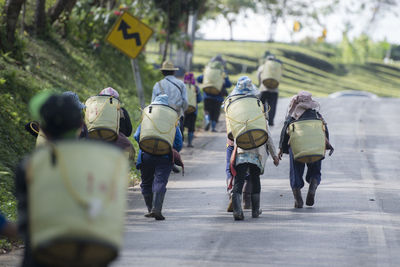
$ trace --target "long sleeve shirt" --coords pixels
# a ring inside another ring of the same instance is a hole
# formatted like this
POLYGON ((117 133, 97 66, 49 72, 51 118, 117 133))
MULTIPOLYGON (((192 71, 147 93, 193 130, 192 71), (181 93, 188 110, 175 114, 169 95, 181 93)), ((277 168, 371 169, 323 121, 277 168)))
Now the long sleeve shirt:
POLYGON ((184 113, 184 112, 188 107, 188 101, 186 89, 185 85, 183 82, 172 75, 168 75, 163 79, 155 84, 153 88, 152 97, 152 101, 159 95, 164 94, 168 95, 168 105, 175 109, 181 117, 184 113))
MULTIPOLYGON (((284 124, 283 129, 282 127, 280 138, 279 147, 282 151, 284 153, 288 154, 289 152, 289 140, 290 136, 287 132, 288 127, 292 122, 297 121, 292 117, 288 116, 285 121, 284 124)), ((311 109, 307 109, 298 120, 315 120, 319 119, 322 120, 325 126, 325 134, 328 141, 329 141, 329 133, 327 125, 322 116, 318 111, 311 109)))

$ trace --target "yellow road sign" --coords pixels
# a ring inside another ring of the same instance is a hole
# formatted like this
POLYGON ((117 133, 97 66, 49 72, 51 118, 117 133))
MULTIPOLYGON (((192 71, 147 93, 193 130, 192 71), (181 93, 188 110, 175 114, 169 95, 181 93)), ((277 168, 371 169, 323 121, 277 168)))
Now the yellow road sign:
POLYGON ((133 59, 137 57, 153 33, 153 30, 148 26, 135 17, 125 11, 116 22, 106 37, 106 41, 122 52, 128 56, 133 59))

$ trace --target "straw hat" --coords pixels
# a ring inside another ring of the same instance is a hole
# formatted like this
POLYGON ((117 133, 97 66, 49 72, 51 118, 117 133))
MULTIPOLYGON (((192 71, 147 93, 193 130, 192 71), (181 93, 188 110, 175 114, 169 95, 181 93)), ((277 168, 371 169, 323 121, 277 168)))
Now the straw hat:
POLYGON ((161 70, 172 71, 179 70, 179 68, 174 67, 173 63, 169 61, 164 61, 160 69, 161 70))

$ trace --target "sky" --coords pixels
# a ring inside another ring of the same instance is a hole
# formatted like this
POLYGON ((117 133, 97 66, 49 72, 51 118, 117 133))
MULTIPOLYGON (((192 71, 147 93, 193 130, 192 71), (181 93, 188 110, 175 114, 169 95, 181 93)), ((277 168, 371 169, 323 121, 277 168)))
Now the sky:
MULTIPOLYGON (((346 22, 350 22, 353 26, 348 33, 350 39, 359 36, 362 32, 366 32, 373 41, 387 41, 394 44, 400 44, 400 18, 393 14, 395 12, 383 12, 379 13, 375 22, 367 28, 372 13, 368 7, 364 13, 351 15, 345 11, 346 7, 342 5, 338 7, 334 13, 326 17, 319 18, 325 26, 327 30, 327 35, 326 42, 335 43, 342 41, 342 34, 346 28, 346 22)), ((266 41, 269 35, 268 26, 268 16, 257 14, 251 11, 247 11, 240 14, 233 28, 233 36, 234 40, 247 40, 266 41)), ((289 17, 285 23, 279 20, 274 40, 280 42, 297 42, 307 37, 316 38, 322 34, 323 27, 317 24, 303 25, 301 31, 290 35, 295 19, 289 17)), ((224 39, 229 40, 230 36, 228 23, 221 15, 215 20, 202 21, 198 34, 205 39, 224 39)), ((400 4, 394 10, 400 15, 400 4)), ((350 4, 349 0, 346 4, 350 4)))

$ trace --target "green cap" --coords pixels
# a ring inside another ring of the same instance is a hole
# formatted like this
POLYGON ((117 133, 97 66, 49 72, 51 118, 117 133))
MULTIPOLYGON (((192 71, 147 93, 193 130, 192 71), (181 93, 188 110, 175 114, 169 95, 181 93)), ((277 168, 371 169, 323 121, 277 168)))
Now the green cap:
POLYGON ((45 90, 37 94, 30 100, 29 105, 29 110, 34 120, 40 121, 40 109, 47 99, 55 93, 49 90, 45 90))

